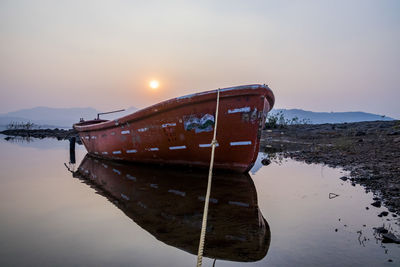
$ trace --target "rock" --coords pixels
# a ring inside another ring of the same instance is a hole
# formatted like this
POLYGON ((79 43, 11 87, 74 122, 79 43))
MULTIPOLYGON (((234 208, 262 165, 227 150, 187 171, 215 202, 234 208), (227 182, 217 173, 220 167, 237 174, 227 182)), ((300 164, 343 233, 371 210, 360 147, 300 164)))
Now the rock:
POLYGON ((269 166, 267 165, 271 164, 271 160, 267 158, 264 159, 260 162, 265 166, 269 166))
POLYGON ((363 131, 357 131, 355 135, 356 136, 364 136, 367 134, 363 131))
POLYGON ((389 213, 386 211, 381 212, 378 216, 379 217, 388 216, 389 213))
POLYGON ((373 206, 379 208, 381 207, 381 202, 379 201, 374 201, 376 202, 370 204, 373 206))
POLYGON ((340 195, 333 193, 329 193, 329 199, 332 199, 337 197, 340 195))
POLYGON ((400 244, 400 238, 396 236, 392 233, 389 232, 387 233, 382 234, 383 239, 382 242, 385 243, 393 243, 400 244))
POLYGON ((400 135, 400 131, 394 131, 387 134, 389 136, 397 135, 400 135))
POLYGON ((344 176, 339 178, 344 181, 348 180, 348 177, 344 176))
POLYGON ((388 233, 388 230, 383 227, 377 227, 379 228, 374 228, 375 232, 379 234, 383 234, 388 233))
POLYGON ((393 139, 393 142, 398 143, 400 142, 400 137, 396 137, 398 138, 393 139))

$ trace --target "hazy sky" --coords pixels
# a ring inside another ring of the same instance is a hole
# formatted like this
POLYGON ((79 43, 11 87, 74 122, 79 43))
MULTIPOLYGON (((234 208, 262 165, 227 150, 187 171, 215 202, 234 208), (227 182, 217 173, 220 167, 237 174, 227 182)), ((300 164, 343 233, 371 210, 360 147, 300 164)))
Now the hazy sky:
POLYGON ((135 106, 141 108, 159 101, 194 92, 243 84, 266 83, 274 90, 277 108, 299 108, 316 111, 363 111, 387 115, 400 118, 400 0, 322 1, 252 1, 248 0, 180 1, 101 1, 36 1, 0 0, 0 113, 37 106, 64 107, 92 107, 102 110, 107 110, 135 106), (161 85, 158 90, 150 90, 148 84, 153 79, 157 79, 161 85))

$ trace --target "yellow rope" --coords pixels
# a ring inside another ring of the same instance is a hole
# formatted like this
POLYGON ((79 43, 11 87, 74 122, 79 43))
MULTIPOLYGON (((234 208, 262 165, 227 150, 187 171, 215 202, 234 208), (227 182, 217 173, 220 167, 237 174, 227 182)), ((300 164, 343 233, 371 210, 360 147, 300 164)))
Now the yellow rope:
POLYGON ((216 109, 215 122, 213 138, 211 145, 212 150, 211 151, 211 157, 209 171, 208 180, 207 191, 205 199, 205 202, 203 216, 201 232, 198 251, 197 262, 197 267, 198 267, 202 266, 202 262, 204 246, 205 236, 207 224, 208 208, 211 188, 212 178, 212 173, 214 162, 215 146, 216 148, 217 142, 216 138, 217 126, 218 119, 219 101, 219 95, 220 93, 218 88, 217 93, 217 100, 216 109))

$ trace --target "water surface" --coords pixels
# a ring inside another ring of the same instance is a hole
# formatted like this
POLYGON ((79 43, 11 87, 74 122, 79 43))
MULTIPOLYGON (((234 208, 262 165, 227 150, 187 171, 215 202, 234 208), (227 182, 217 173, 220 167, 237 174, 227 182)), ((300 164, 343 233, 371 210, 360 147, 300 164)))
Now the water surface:
MULTIPOLYGON (((195 264, 207 176, 205 172, 112 163, 87 157, 83 146, 77 146, 75 173, 69 172, 64 165, 69 156, 69 142, 50 139, 36 140, 32 142, 7 142, 2 137, 0 143, 1 174, 0 189, 0 265, 29 266, 35 265, 52 266, 191 266, 195 264)), ((381 218, 376 215, 387 209, 370 206, 373 196, 361 187, 352 185, 339 179, 344 173, 339 169, 334 169, 319 165, 309 165, 291 160, 275 162, 268 166, 261 166, 261 158, 267 156, 260 153, 257 163, 249 174, 217 174, 213 183, 206 240, 204 266, 211 266, 216 258, 215 266, 380 266, 384 265, 395 266, 400 263, 400 246, 395 244, 383 244, 375 237, 373 228, 384 225, 398 231, 398 221, 391 215, 381 218), (336 193, 338 197, 330 199, 328 193, 336 193)))

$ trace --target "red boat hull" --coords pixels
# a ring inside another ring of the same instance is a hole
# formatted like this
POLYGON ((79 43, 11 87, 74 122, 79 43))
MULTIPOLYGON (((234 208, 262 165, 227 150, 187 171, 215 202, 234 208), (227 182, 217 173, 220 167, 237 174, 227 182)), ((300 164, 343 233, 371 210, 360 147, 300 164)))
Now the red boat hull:
MULTIPOLYGON (((162 164, 180 164, 203 167, 208 167, 210 162, 211 143, 213 134, 216 108, 217 90, 214 90, 168 100, 113 121, 96 120, 81 122, 73 125, 90 155, 109 159, 162 164)), ((218 145, 215 152, 214 167, 242 172, 248 171, 254 165, 259 149, 259 141, 261 132, 267 113, 271 110, 274 103, 274 97, 272 91, 265 85, 250 85, 220 89, 220 101, 217 134, 218 145)))

